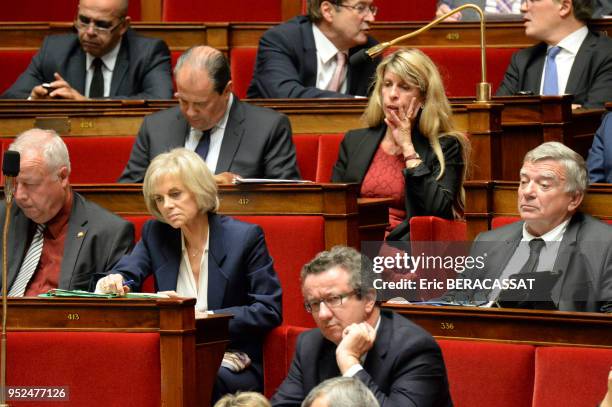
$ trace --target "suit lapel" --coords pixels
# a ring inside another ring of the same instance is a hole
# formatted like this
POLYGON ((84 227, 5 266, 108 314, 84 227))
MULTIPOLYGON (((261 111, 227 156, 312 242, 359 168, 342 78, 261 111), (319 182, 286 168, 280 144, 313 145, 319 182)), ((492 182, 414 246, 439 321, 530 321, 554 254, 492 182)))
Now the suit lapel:
POLYGON ((373 346, 369 351, 364 364, 364 368, 371 376, 375 382, 380 383, 383 381, 376 375, 381 374, 385 371, 385 359, 388 351, 391 345, 391 337, 393 332, 392 321, 392 317, 381 311, 380 316, 380 324, 376 334, 377 336, 373 346))
POLYGON ((369 166, 384 135, 387 127, 383 125, 377 128, 368 130, 366 136, 361 139, 359 144, 355 150, 354 156, 350 160, 345 173, 351 178, 351 181, 361 183, 369 166))
MULTIPOLYGON (((29 244, 28 237, 31 223, 27 217, 14 204, 12 208, 12 224, 9 233, 9 237, 7 244, 8 259, 9 259, 7 280, 8 290, 11 287, 21 267, 26 250, 26 246, 29 244), (13 238, 10 237, 13 233, 13 238)), ((0 288, 2 285, 0 280, 0 288)))
POLYGON ((216 174, 229 171, 234 157, 242 139, 245 130, 243 126, 244 118, 244 109, 239 99, 234 95, 227 122, 222 142, 216 169, 215 170, 216 174))
POLYGON ((317 68, 317 56, 314 35, 312 29, 312 23, 309 22, 300 26, 302 36, 304 44, 304 51, 303 60, 301 61, 303 70, 302 79, 304 82, 304 86, 308 87, 312 87, 316 86, 317 68))
POLYGON ((165 241, 166 244, 162 245, 161 249, 165 262, 154 271, 157 284, 157 289, 160 291, 176 290, 179 271, 182 253, 181 246, 181 235, 180 230, 167 226, 167 230, 166 233, 167 237, 165 241))
POLYGON ((541 43, 536 46, 536 48, 526 63, 527 64, 524 79, 525 83, 520 88, 520 90, 525 90, 533 92, 536 95, 540 94, 540 87, 544 66, 547 48, 546 43, 541 43))
POLYGON ((128 48, 127 33, 123 35, 121 45, 117 57, 111 80, 110 96, 117 96, 119 87, 127 73, 129 65, 128 60, 128 55, 129 51, 128 48))
POLYGON ((317 370, 318 378, 317 383, 313 384, 315 386, 325 380, 335 377, 340 376, 340 372, 337 363, 336 357, 335 355, 336 345, 323 337, 323 346, 321 352, 319 356, 319 369, 317 370))
POLYGON ((576 95, 576 91, 580 89, 587 89, 587 87, 583 80, 589 71, 588 66, 591 64, 592 54, 595 49, 596 42, 596 38, 593 34, 589 32, 583 43, 577 53, 569 75, 567 85, 564 93, 576 95))
POLYGON ((82 198, 77 194, 73 192, 73 206, 68 223, 68 231, 65 238, 64 247, 64 255, 62 261, 58 288, 62 288, 66 289, 71 286, 71 282, 81 247, 86 238, 88 230, 88 219, 86 215, 86 211, 83 205, 82 198))
POLYGON ((577 250, 577 235, 582 223, 582 215, 578 213, 571 218, 560 245, 558 254, 553 267, 553 272, 561 273, 561 275, 551 290, 551 298, 557 308, 559 307, 559 303, 561 298, 561 294, 564 283, 568 280, 570 272, 572 273, 574 279, 580 276, 581 273, 587 271, 576 268, 576 269, 569 270, 569 265, 573 256, 578 255, 577 250))
POLYGON ((222 267, 228 250, 223 239, 224 235, 220 219, 216 214, 209 214, 209 238, 208 267, 208 309, 218 309, 223 307, 223 299, 225 294, 228 277, 222 267))
POLYGON ((77 48, 73 56, 68 61, 64 78, 73 88, 83 95, 85 95, 86 62, 86 57, 80 46, 80 44, 77 39, 77 48))

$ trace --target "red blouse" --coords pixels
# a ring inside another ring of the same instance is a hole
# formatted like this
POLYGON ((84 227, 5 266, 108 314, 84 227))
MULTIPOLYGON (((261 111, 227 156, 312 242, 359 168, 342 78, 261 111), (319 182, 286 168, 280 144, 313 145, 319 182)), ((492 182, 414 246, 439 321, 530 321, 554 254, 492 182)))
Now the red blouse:
POLYGON ((405 205, 405 179, 403 173, 405 166, 405 162, 402 155, 387 155, 379 145, 370 166, 367 171, 362 183, 360 192, 362 197, 390 197, 392 200, 389 210, 389 226, 386 231, 389 232, 401 223, 406 218, 405 205))

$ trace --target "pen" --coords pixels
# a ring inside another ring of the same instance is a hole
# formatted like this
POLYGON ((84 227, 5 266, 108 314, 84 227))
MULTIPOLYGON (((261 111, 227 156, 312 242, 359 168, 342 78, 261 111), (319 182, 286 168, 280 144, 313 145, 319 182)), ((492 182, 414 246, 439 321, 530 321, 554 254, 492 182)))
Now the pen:
POLYGON ((124 287, 125 286, 130 286, 128 285, 136 283, 134 281, 130 279, 131 280, 127 280, 123 282, 124 287))

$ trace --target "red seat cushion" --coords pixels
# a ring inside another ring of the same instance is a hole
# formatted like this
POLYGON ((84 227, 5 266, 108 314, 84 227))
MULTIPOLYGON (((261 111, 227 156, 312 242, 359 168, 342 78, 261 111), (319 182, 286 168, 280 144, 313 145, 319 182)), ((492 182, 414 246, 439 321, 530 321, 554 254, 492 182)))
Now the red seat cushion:
POLYGON ((63 137, 69 151, 72 169, 70 177, 71 183, 115 183, 121 174, 127 163, 135 138, 134 136, 122 136, 120 137, 63 137))
POLYGON ((496 216, 492 218, 491 223, 491 228, 493 229, 508 225, 521 220, 519 216, 496 216))
POLYGON ((17 79, 27 68, 32 58, 36 52, 36 50, 4 50, 0 52, 0 60, 2 60, 2 64, 0 64, 0 94, 4 93, 17 79))
POLYGON ((274 261, 274 267, 280 280, 283 291, 283 323, 292 325, 310 327, 315 326, 311 315, 306 312, 303 305, 300 280, 300 273, 302 266, 313 258, 316 254, 325 249, 325 239, 324 220, 322 216, 292 216, 235 216, 235 218, 243 221, 260 225, 264 232, 268 249, 274 261))
MULTIPOLYGON (((73 21, 77 12, 79 0, 47 0, 43 2, 39 0, 23 0, 15 3, 11 2, 4 2, 2 13, 0 13, 0 21, 11 21, 30 22, 41 21, 45 22, 52 21, 73 21)), ((140 1, 129 1, 128 14, 135 22, 141 20, 141 6, 140 1)))
POLYGON ((295 145, 297 162, 302 179, 314 181, 316 180, 317 165, 316 159, 319 147, 319 136, 311 134, 293 134, 293 141, 295 145))
POLYGON ((412 241, 463 241, 467 240, 467 229, 465 221, 449 220, 433 216, 417 216, 410 219, 410 236, 412 241))
MULTIPOLYGON (((128 216, 123 216, 124 219, 134 224, 135 232, 135 242, 138 242, 141 238, 141 234, 144 223, 153 217, 149 215, 132 215, 128 216)), ((154 275, 152 274, 146 278, 142 284, 140 292, 147 292, 152 293, 156 292, 154 275)))
POLYGON ((536 349, 535 370, 535 388, 533 400, 533 407, 590 407, 597 406, 604 396, 607 389, 607 379, 612 363, 612 349, 579 348, 563 347, 540 347, 536 349))
POLYGON ((230 63, 231 75, 233 86, 233 91, 238 97, 242 99, 246 98, 248 89, 253 75, 257 49, 256 47, 235 47, 230 50, 230 63))
POLYGON ((287 375, 290 366, 292 362, 298 336, 309 328, 291 326, 285 325, 281 325, 269 333, 264 344, 264 393, 266 397, 270 398, 275 392, 287 375))
POLYGON ((217 2, 211 2, 196 0, 163 0, 162 21, 233 22, 276 22, 281 21, 282 9, 282 0, 232 0, 217 2))
POLYGON ((339 148, 344 136, 341 132, 336 134, 321 134, 319 142, 319 148, 317 160, 317 165, 316 182, 322 183, 331 182, 333 168, 338 158, 339 148))
POLYGON ((160 405, 161 390, 160 369, 159 334, 153 333, 58 332, 9 332, 7 339, 7 386, 59 386, 68 388, 69 402, 52 403, 48 400, 15 403, 20 406, 63 405, 96 407, 97 406, 128 406, 151 407, 160 405))
POLYGON ((437 340, 442 350, 447 371, 451 395, 455 407, 506 407, 531 406, 534 378, 534 365, 535 351, 533 346, 472 341, 444 340, 437 340))

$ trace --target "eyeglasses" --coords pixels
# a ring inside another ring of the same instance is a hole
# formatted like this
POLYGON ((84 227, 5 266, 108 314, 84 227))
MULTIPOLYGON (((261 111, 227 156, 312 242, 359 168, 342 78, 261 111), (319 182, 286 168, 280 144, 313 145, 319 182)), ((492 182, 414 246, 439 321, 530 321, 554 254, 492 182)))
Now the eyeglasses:
POLYGON ((378 7, 373 5, 368 5, 364 3, 359 3, 355 5, 353 5, 337 4, 337 7, 344 7, 349 8, 355 11, 361 16, 365 16, 369 12, 373 15, 371 16, 376 16, 378 9, 378 7))
POLYGON ((74 23, 75 28, 80 31, 86 31, 93 23, 93 30, 95 34, 110 34, 123 23, 124 19, 125 18, 121 17, 119 22, 112 27, 112 22, 108 21, 100 20, 96 20, 82 15, 78 15, 74 23))
POLYGON ((334 308, 338 307, 342 304, 344 299, 354 295, 356 295, 360 292, 357 289, 348 293, 337 295, 332 296, 325 298, 304 303, 304 307, 308 313, 319 313, 321 303, 325 303, 328 308, 334 308))

